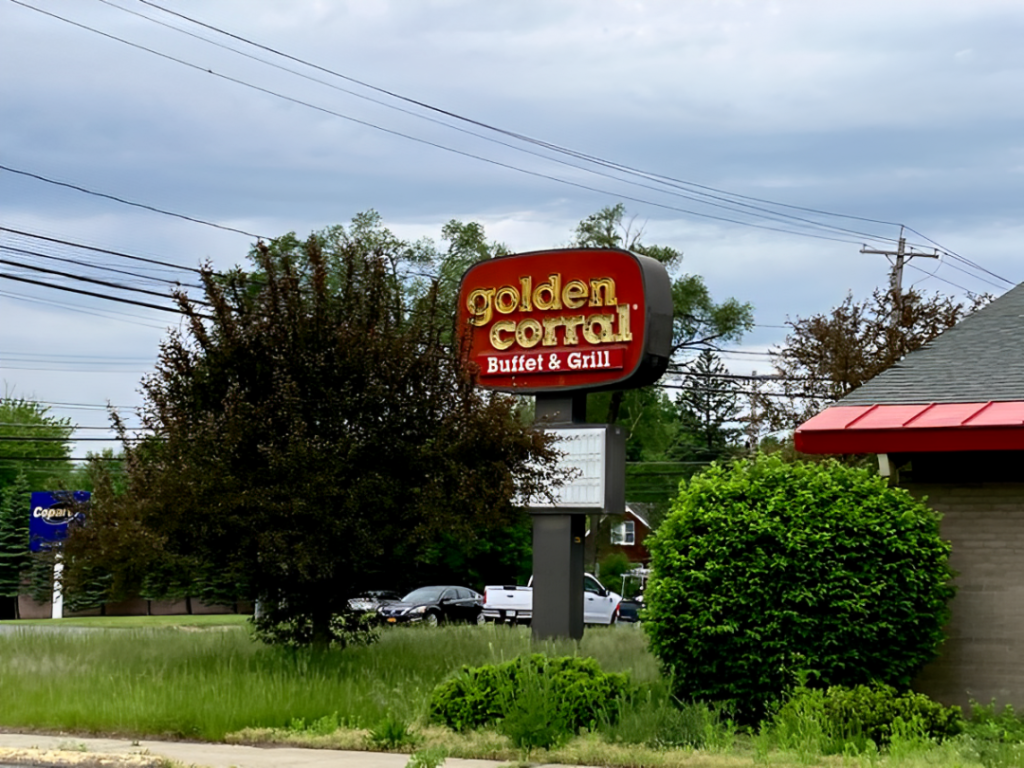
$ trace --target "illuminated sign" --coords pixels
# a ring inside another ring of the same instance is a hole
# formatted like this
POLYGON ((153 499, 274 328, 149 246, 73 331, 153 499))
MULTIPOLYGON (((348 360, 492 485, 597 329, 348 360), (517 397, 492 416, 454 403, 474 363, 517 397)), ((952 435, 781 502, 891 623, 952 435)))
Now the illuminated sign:
POLYGON ((465 272, 460 289, 458 322, 466 361, 479 386, 522 393, 567 390, 625 389, 652 383, 665 371, 670 353, 672 301, 670 279, 658 261, 618 249, 566 249, 513 255, 478 263, 465 272))

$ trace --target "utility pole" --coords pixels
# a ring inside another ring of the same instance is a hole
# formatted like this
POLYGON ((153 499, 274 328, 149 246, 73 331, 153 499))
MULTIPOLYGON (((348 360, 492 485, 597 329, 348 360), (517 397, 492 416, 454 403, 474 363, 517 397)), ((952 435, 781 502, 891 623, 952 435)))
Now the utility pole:
POLYGON ((861 248, 860 253, 883 255, 887 257, 895 257, 895 261, 889 262, 893 265, 890 273, 890 289, 892 293, 894 303, 891 321, 893 327, 897 326, 902 310, 903 299, 902 292, 902 279, 904 263, 916 256, 931 258, 938 258, 937 251, 933 254, 906 252, 906 240, 904 234, 904 229, 902 225, 897 250, 893 251, 869 249, 865 246, 861 248))

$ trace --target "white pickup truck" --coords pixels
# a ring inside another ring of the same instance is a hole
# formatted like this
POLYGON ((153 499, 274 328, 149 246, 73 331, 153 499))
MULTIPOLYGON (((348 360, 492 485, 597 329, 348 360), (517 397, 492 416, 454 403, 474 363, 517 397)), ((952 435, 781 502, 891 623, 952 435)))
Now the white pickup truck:
MULTIPOLYGON (((483 617, 488 621, 530 624, 532 617, 532 577, 527 586, 486 586, 484 590, 483 617)), ((610 624, 617 623, 621 596, 607 589, 591 574, 584 574, 584 624, 610 624)))

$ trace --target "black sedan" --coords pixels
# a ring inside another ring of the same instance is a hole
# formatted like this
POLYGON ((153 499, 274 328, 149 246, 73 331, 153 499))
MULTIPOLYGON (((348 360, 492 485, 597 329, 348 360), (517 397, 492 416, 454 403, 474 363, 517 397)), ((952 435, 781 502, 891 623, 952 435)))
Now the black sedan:
POLYGON ((400 601, 380 606, 376 611, 384 622, 391 624, 416 622, 434 626, 442 622, 469 622, 479 624, 486 623, 482 614, 483 604, 483 596, 469 588, 454 586, 430 586, 417 589, 402 597, 400 601))

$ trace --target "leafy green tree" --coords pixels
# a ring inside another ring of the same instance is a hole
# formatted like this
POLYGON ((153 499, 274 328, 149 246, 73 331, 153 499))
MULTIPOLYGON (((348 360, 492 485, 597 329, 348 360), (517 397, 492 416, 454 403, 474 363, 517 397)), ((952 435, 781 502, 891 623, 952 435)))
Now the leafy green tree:
POLYGON ((55 417, 49 413, 49 408, 37 402, 5 395, 0 401, 0 449, 0 489, 11 485, 20 473, 25 475, 30 490, 47 490, 57 487, 61 478, 67 476, 71 469, 69 442, 73 429, 69 419, 55 417))
POLYGON ((23 580, 31 564, 29 545, 30 492, 27 478, 24 473, 19 473, 12 483, 0 489, 0 619, 18 619, 18 597, 23 591, 23 580))
POLYGON ((727 378, 728 371, 715 354, 705 349, 692 361, 683 380, 683 387, 676 401, 679 423, 675 441, 668 452, 669 458, 688 461, 701 460, 710 461, 726 457, 735 452, 737 439, 743 434, 737 423, 741 410, 733 379, 727 378))
MULTIPOLYGON (((753 326, 752 305, 731 298, 719 303, 714 301, 701 276, 689 274, 676 274, 682 261, 682 252, 669 246, 649 244, 643 241, 643 228, 636 225, 635 218, 627 219, 625 206, 620 203, 602 209, 580 222, 575 231, 571 244, 576 247, 622 248, 660 261, 672 275, 673 325, 671 355, 678 360, 702 349, 708 349, 724 342, 737 340, 753 326)), ((621 390, 608 396, 607 411, 599 420, 609 423, 618 423, 626 396, 621 390)))
POLYGON ((953 591, 948 560, 950 545, 939 537, 938 515, 904 490, 892 487, 874 473, 832 461, 818 464, 788 463, 775 455, 710 467, 682 488, 670 515, 646 542, 651 551, 653 573, 646 591, 646 626, 652 649, 671 676, 680 698, 732 702, 736 715, 751 723, 764 714, 766 707, 804 676, 815 687, 885 683, 905 691, 915 673, 937 654, 953 591))
POLYGON ((368 223, 365 229, 317 232, 304 242, 258 246, 253 253, 259 279, 239 272, 215 280, 207 273, 204 308, 178 297, 188 325, 163 343, 156 372, 144 380, 143 422, 154 438, 125 446, 127 492, 117 497, 107 484, 97 488, 91 520, 71 534, 67 546, 81 563, 105 559, 115 577, 114 591, 139 588, 152 562, 173 563, 186 556, 228 574, 245 574, 249 593, 268 609, 258 626, 268 631, 285 623, 297 627, 293 642, 328 642, 334 618, 345 613, 347 598, 380 585, 377 576, 404 555, 417 554, 442 533, 470 539, 475 531, 510 523, 517 517, 511 501, 518 494, 542 493, 555 478, 549 438, 519 424, 513 399, 480 392, 463 374, 456 351, 443 342, 437 302, 416 303, 402 274, 418 260, 368 223))

